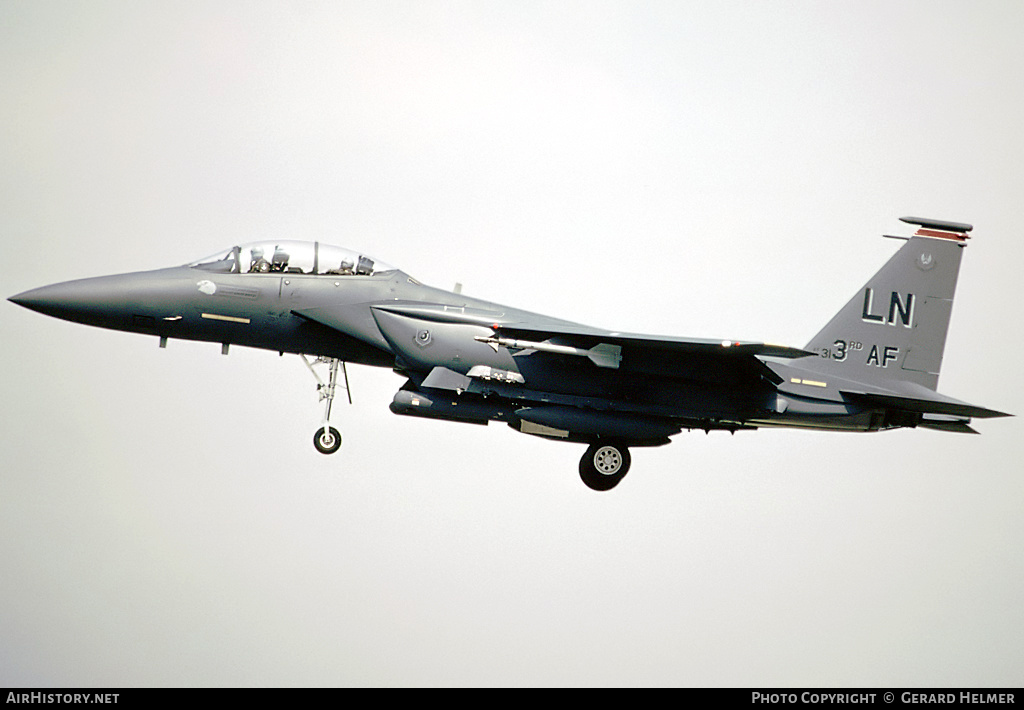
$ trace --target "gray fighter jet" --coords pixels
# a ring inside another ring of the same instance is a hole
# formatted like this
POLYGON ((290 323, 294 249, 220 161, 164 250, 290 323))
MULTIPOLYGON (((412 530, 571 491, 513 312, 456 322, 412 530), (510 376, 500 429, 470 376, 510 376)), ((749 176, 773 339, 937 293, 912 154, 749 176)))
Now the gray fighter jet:
POLYGON ((901 220, 919 227, 903 246, 803 349, 743 341, 654 336, 604 330, 482 301, 424 285, 400 270, 359 253, 315 242, 272 241, 235 247, 184 266, 66 282, 25 292, 8 300, 41 313, 90 325, 157 336, 162 348, 170 338, 218 342, 226 354, 231 344, 299 354, 317 379, 325 416, 313 439, 317 450, 328 455, 338 450, 342 436, 328 423, 337 388, 347 388, 346 362, 389 368, 406 378, 390 407, 397 414, 479 424, 500 421, 523 433, 589 445, 578 466, 582 480, 593 490, 609 490, 619 483, 630 467, 629 447, 661 446, 683 430, 749 430, 761 427, 796 427, 825 430, 870 431, 910 426, 973 434, 970 418, 1009 416, 939 394, 936 389, 962 253, 972 225, 908 217, 901 220))

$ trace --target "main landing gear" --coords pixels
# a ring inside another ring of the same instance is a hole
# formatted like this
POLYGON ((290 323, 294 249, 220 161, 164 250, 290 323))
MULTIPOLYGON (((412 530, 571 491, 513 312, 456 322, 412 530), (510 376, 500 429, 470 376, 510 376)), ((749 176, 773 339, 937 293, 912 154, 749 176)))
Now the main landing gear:
POLYGON ((317 389, 320 401, 325 401, 325 411, 322 425, 314 433, 313 442, 316 449, 323 454, 333 454, 341 447, 342 439, 340 432, 329 424, 332 406, 338 384, 339 369, 344 379, 343 389, 347 392, 349 404, 352 402, 345 363, 336 358, 330 358, 320 357, 311 362, 305 355, 299 355, 318 383, 317 389), (326 365, 328 369, 328 380, 326 384, 315 369, 316 365, 326 365))
POLYGON ((616 442, 599 442, 590 445, 581 459, 579 466, 580 476, 583 482, 590 488, 597 491, 607 491, 615 487, 625 476, 629 469, 631 462, 631 458, 627 447, 616 442))

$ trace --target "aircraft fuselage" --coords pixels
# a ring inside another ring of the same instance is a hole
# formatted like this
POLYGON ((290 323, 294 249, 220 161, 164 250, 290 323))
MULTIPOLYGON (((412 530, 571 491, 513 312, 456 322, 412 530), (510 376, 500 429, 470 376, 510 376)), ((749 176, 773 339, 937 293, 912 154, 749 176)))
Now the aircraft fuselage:
POLYGON ((321 397, 327 400, 324 421, 314 440, 319 451, 332 454, 340 444, 340 434, 327 424, 342 362, 392 368, 407 379, 390 406, 398 414, 482 424, 501 420, 522 433, 591 444, 579 467, 586 485, 602 491, 614 486, 629 468, 628 446, 659 446, 684 429, 736 431, 764 426, 859 431, 918 426, 968 433, 970 418, 1004 415, 940 395, 935 391, 961 254, 971 225, 917 220, 921 228, 804 349, 749 342, 693 339, 606 331, 425 286, 404 272, 345 249, 315 243, 269 242, 238 247, 186 266, 65 282, 19 294, 9 300, 48 315, 89 325, 156 336, 163 347, 170 338, 221 343, 224 353, 233 345, 314 356, 330 365, 329 381, 320 385, 321 397))

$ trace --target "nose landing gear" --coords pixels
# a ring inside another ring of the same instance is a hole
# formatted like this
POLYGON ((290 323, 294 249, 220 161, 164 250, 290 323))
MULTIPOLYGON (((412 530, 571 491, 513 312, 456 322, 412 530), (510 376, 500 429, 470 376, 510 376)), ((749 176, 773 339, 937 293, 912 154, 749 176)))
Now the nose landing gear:
POLYGON ((321 454, 331 454, 335 452, 340 448, 342 441, 341 436, 337 429, 326 424, 324 428, 314 431, 314 446, 321 454))
POLYGON ((311 362, 305 355, 299 355, 318 383, 317 389, 320 401, 325 402, 325 410, 322 426, 315 431, 313 442, 316 449, 323 454, 333 454, 341 447, 342 439, 340 432, 329 424, 332 406, 338 384, 339 369, 344 379, 343 389, 347 392, 349 404, 352 402, 345 363, 336 358, 319 357, 311 362), (326 384, 314 368, 321 363, 328 366, 328 380, 326 384))

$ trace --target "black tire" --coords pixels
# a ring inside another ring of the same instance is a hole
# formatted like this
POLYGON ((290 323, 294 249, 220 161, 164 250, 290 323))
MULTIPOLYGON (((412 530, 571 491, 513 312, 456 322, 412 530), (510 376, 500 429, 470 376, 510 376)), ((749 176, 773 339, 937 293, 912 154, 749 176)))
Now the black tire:
POLYGON ((579 466, 581 480, 591 489, 597 491, 607 491, 615 487, 627 473, 631 464, 631 459, 628 449, 624 446, 614 443, 597 443, 590 445, 581 459, 579 466))
POLYGON ((339 431, 333 427, 328 427, 326 433, 324 427, 319 427, 314 434, 314 446, 321 454, 333 454, 340 448, 342 441, 339 431))

